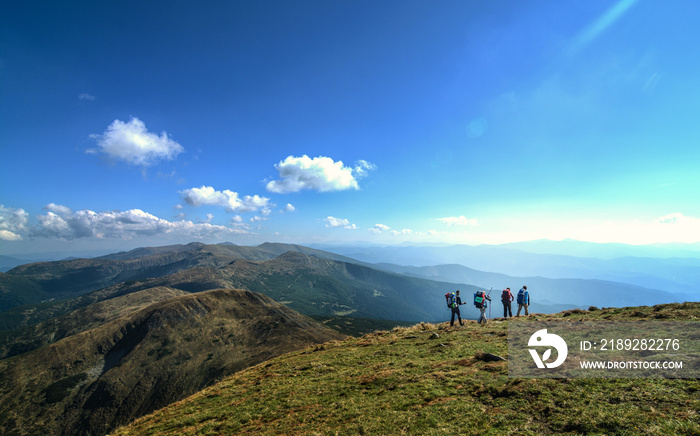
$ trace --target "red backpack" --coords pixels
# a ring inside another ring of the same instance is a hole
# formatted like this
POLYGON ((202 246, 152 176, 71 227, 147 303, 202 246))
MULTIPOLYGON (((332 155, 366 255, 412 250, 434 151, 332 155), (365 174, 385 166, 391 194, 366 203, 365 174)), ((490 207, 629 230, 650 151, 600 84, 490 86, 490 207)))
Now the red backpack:
POLYGON ((511 292, 507 289, 504 289, 502 293, 502 298, 501 298, 503 302, 510 302, 513 300, 513 296, 511 292))

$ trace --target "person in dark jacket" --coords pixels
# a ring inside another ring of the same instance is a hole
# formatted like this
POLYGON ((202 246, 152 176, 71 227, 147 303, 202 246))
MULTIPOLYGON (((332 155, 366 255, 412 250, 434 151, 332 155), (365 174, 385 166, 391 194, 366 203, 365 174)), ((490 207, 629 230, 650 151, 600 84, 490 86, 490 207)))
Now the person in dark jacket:
POLYGON ((504 309, 504 318, 508 317, 512 317, 512 301, 514 300, 514 296, 511 292, 510 288, 506 288, 502 294, 502 302, 504 309))
POLYGON ((455 301, 452 305, 451 310, 452 312, 450 325, 453 326, 454 324, 455 315, 456 315, 459 321, 460 326, 464 325, 463 324, 463 320, 462 322, 459 306, 463 304, 464 304, 461 299, 459 290, 456 291, 455 301))

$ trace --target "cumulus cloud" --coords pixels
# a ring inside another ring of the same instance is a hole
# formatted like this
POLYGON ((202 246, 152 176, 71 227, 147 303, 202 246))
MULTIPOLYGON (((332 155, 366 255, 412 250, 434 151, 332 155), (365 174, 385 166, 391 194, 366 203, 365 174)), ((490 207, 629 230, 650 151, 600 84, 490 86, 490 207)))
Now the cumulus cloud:
POLYGON ((314 190, 322 192, 347 190, 352 189, 360 189, 357 179, 366 176, 369 170, 375 169, 375 165, 363 160, 358 161, 355 167, 348 167, 341 161, 334 162, 332 158, 321 156, 313 158, 304 155, 300 157, 289 156, 284 160, 275 165, 281 180, 274 180, 267 183, 267 190, 276 193, 285 193, 298 192, 302 190, 314 190))
POLYGON ((295 212, 296 210, 296 209, 292 204, 288 203, 284 208, 283 211, 286 212, 295 212))
POLYGON ((338 218, 329 216, 324 220, 326 228, 337 228, 341 227, 346 229, 350 229, 352 230, 357 228, 356 224, 352 224, 346 219, 338 218))
POLYGON ((32 236, 46 238, 70 240, 89 237, 129 239, 136 237, 175 233, 182 236, 199 237, 236 233, 236 230, 224 226, 214 225, 207 222, 199 223, 194 223, 190 221, 177 221, 173 222, 159 218, 151 214, 138 209, 123 211, 96 212, 89 210, 72 211, 68 208, 53 204, 46 206, 47 214, 37 217, 39 224, 32 229, 32 236))
POLYGON ((252 196, 246 196, 241 199, 238 193, 229 190, 219 191, 209 186, 200 186, 202 187, 186 189, 180 192, 184 201, 188 204, 195 207, 207 205, 224 207, 227 212, 253 212, 262 209, 265 211, 269 210, 269 203, 270 199, 256 195, 252 196))
POLYGON ((21 232, 22 234, 27 228, 29 214, 22 209, 18 208, 7 208, 3 205, 0 205, 0 240, 13 241, 22 240, 21 232))
POLYGON ((452 226, 478 226, 478 218, 467 219, 464 215, 457 217, 452 217, 438 218, 437 220, 441 221, 446 224, 452 226))
POLYGON ((92 138, 97 140, 99 148, 87 151, 91 153, 102 152, 111 159, 125 162, 129 164, 146 167, 154 164, 161 160, 172 160, 185 149, 178 143, 172 140, 166 132, 162 132, 160 136, 148 131, 144 123, 137 118, 133 118, 126 123, 116 119, 102 135, 91 135, 92 138))

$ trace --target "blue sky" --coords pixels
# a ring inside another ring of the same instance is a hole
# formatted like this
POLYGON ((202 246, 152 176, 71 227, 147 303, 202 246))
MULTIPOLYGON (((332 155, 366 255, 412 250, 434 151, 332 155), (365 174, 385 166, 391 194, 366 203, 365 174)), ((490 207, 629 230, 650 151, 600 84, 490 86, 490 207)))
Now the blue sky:
POLYGON ((700 119, 700 34, 695 23, 700 7, 697 1, 399 1, 210 1, 3 2, 0 23, 0 255, 79 249, 107 250, 196 241, 252 245, 267 241, 302 243, 499 243, 539 239, 565 239, 638 244, 700 241, 700 119))

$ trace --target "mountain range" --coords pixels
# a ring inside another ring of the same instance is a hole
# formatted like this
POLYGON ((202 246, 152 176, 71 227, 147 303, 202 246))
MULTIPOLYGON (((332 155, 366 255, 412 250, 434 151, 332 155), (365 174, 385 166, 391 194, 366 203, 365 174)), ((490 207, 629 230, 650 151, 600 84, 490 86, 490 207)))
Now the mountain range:
MULTIPOLYGON (((673 285, 663 290, 599 278, 607 274, 634 275, 623 259, 595 259, 527 253, 483 247, 481 252, 468 247, 402 247, 404 251, 379 247, 330 251, 297 245, 268 243, 256 246, 193 244, 142 248, 94 258, 23 264, 0 275, 0 434, 104 434, 143 415, 200 390, 235 372, 285 353, 345 337, 337 331, 362 323, 366 330, 374 322, 443 322, 449 317, 443 294, 460 288, 467 301, 477 289, 493 289, 495 313, 499 312, 498 294, 507 285, 515 291, 525 283, 532 290, 533 312, 547 313, 598 306, 633 306, 685 301, 694 298, 694 258, 666 259, 639 258, 647 277, 673 285), (522 276, 479 270, 457 263, 436 262, 445 259, 486 263, 506 253, 511 257, 502 267, 533 273, 548 260, 571 271, 587 270, 588 278, 522 276), (689 290, 685 295, 672 289, 689 290)), ((463 318, 476 318, 477 310, 470 305, 463 306, 463 318)))
MULTIPOLYGON (((401 321, 442 320, 447 310, 443 296, 446 291, 461 288, 466 292, 474 292, 476 287, 400 275, 378 270, 360 264, 327 259, 305 254, 299 251, 289 251, 270 260, 256 261, 237 258, 233 261, 225 256, 204 256, 201 266, 191 267, 166 275, 117 283, 75 298, 36 305, 27 311, 27 305, 0 312, 0 328, 7 330, 31 325, 96 302, 154 287, 167 287, 188 292, 198 292, 218 288, 240 288, 264 294, 306 315, 319 316, 351 315, 358 317, 386 319, 401 321)), ((48 290, 52 282, 64 283, 64 277, 57 273, 60 265, 51 265, 54 273, 50 280, 34 281, 41 263, 30 267, 31 275, 24 275, 16 268, 0 277, 15 280, 19 278, 48 290)), ((168 271, 183 265, 181 261, 155 267, 151 264, 152 256, 139 259, 149 265, 150 271, 168 271)), ((67 268, 65 275, 78 279, 80 270, 70 269, 74 261, 55 262, 67 268)), ((210 251, 210 246, 194 248, 193 258, 210 251)), ((111 266, 114 260, 92 260, 111 266)), ((92 271, 87 271, 87 280, 93 280, 92 271)), ((23 288, 17 287, 8 294, 21 292, 23 288)), ((157 253, 157 259, 168 258, 157 253)))
MULTIPOLYGON (((421 246, 349 246, 317 245, 316 248, 331 251, 369 264, 386 263, 404 266, 427 267, 450 264, 457 264, 479 271, 503 274, 514 277, 543 277, 553 279, 575 279, 598 280, 622 283, 679 295, 679 299, 700 300, 700 251, 694 251, 696 244, 682 249, 646 246, 638 247, 620 244, 594 244, 575 241, 535 241, 530 243, 470 246, 466 245, 455 245, 443 247, 421 246), (575 252, 583 255, 557 254, 565 252, 575 252), (669 255, 686 255, 683 257, 674 257, 669 255), (585 257, 594 253, 597 257, 585 257), (615 254, 625 254, 616 258, 615 254)), ((646 304, 643 299, 629 301, 629 304, 646 304)))
POLYGON ((219 288, 240 288, 262 293, 307 315, 320 316, 346 315, 407 321, 436 321, 446 316, 440 297, 445 292, 461 288, 466 296, 478 288, 501 290, 508 286, 515 292, 523 285, 528 285, 534 305, 533 310, 548 312, 593 306, 641 305, 700 300, 700 258, 639 258, 599 259, 529 253, 491 246, 401 247, 336 248, 334 252, 296 245, 267 243, 256 247, 246 247, 229 244, 210 245, 193 243, 185 245, 143 248, 90 259, 77 259, 21 265, 0 276, 0 331, 44 320, 101 299, 158 286, 170 287, 190 292, 219 288), (465 266, 473 264, 501 269, 496 271, 465 266), (31 310, 12 307, 42 303, 31 310), (440 263, 447 259, 460 262, 440 263), (503 271, 524 272, 519 275, 503 271))

